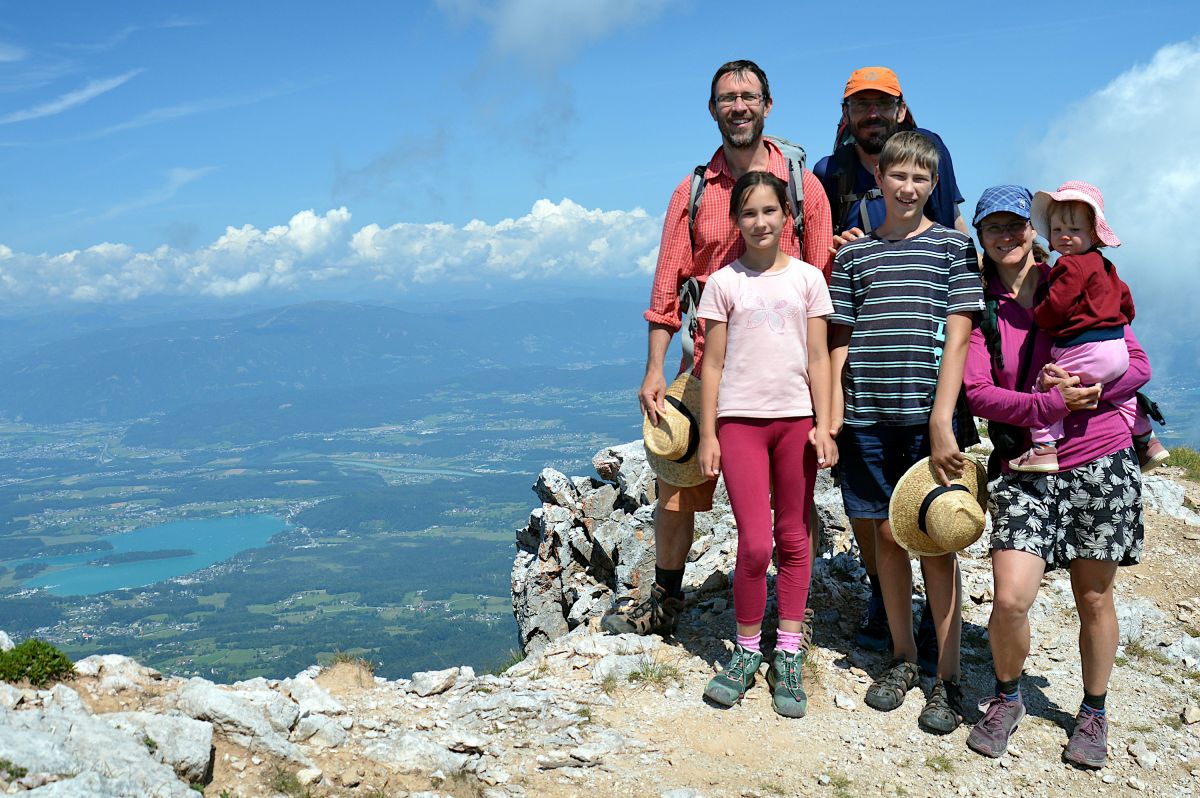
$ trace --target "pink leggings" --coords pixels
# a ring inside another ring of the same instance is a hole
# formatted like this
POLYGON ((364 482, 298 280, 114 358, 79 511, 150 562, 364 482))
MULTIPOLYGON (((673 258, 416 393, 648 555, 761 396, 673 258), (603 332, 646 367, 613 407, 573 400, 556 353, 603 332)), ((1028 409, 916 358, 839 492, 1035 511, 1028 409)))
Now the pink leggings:
POLYGON ((766 574, 772 556, 773 540, 777 564, 776 589, 780 620, 802 621, 809 591, 811 554, 808 532, 808 516, 813 500, 817 464, 816 453, 807 440, 814 423, 812 417, 760 418, 719 418, 718 431, 724 479, 738 527, 738 549, 734 582, 735 617, 739 625, 761 624, 767 603, 766 574), (774 530, 772 526, 772 483, 774 487, 774 530))

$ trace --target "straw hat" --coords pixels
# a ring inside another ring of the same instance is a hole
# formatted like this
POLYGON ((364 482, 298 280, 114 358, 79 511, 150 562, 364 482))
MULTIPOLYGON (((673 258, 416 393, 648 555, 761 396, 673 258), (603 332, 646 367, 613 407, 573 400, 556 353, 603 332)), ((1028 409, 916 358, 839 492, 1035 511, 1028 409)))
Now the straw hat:
POLYGON ((916 463, 901 477, 893 493, 889 508, 889 518, 893 539, 911 554, 919 556, 938 556, 961 550, 975 542, 982 534, 985 523, 984 509, 987 501, 986 470, 977 460, 968 456, 963 476, 952 481, 949 488, 940 484, 928 457, 916 463))
POLYGON ((673 381, 666 392, 664 409, 658 412, 658 425, 652 425, 647 416, 643 425, 643 438, 648 462, 654 471, 665 483, 681 488, 692 487, 708 481, 701 471, 697 455, 700 434, 699 421, 701 402, 700 380, 690 372, 684 372, 673 381))

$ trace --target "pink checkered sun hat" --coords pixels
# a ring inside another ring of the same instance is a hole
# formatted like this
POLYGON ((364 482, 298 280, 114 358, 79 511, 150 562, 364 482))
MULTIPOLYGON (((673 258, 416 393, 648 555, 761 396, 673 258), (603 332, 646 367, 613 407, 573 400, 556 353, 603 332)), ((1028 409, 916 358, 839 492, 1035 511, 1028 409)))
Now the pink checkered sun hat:
POLYGON ((1095 217, 1095 236, 1104 246, 1117 247, 1121 244, 1120 240, 1108 225, 1104 213, 1104 202, 1100 190, 1093 185, 1080 181, 1066 181, 1054 192, 1039 191, 1033 197, 1031 218, 1035 229, 1039 235, 1049 240, 1049 208, 1051 202, 1080 201, 1086 203, 1093 209, 1095 217))

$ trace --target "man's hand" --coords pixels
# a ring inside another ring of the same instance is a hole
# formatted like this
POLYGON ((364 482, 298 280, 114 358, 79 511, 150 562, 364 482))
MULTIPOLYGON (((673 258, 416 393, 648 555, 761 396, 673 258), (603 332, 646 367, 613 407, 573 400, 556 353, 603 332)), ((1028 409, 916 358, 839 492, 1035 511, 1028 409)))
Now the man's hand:
MULTIPOLYGON (((961 478, 965 464, 965 455, 960 451, 950 423, 940 424, 930 422, 930 428, 931 452, 930 459, 935 474, 942 486, 949 486, 952 479, 961 478)), ((973 423, 972 419, 966 418, 963 423, 973 423)))
POLYGON ((860 228, 854 227, 843 231, 839 234, 834 236, 832 240, 832 244, 829 249, 830 253, 835 255, 842 246, 864 236, 864 232, 860 228))
POLYGON ((643 413, 650 421, 653 426, 658 424, 658 413, 665 408, 664 402, 666 383, 661 370, 648 371, 638 393, 639 402, 643 413))

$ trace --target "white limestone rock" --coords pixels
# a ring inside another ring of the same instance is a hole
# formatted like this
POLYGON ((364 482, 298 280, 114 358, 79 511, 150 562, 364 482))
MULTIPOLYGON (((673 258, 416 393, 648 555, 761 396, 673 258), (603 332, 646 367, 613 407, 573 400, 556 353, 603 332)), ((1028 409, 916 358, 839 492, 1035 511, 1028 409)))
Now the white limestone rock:
POLYGON ((190 783, 203 782, 208 778, 211 769, 213 753, 213 724, 179 715, 164 715, 146 712, 118 712, 99 716, 106 722, 129 735, 136 741, 146 745, 154 759, 171 767, 180 778, 190 783))

